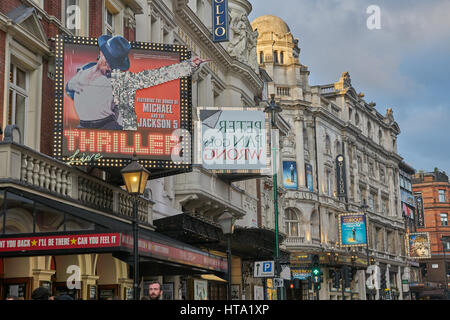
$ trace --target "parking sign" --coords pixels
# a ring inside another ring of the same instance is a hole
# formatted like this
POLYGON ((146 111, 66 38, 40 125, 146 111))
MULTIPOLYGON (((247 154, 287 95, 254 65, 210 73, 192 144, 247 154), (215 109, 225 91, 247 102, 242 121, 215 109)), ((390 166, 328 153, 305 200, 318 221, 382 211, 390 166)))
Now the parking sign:
POLYGON ((274 261, 260 261, 254 263, 254 277, 273 277, 274 275, 274 261))

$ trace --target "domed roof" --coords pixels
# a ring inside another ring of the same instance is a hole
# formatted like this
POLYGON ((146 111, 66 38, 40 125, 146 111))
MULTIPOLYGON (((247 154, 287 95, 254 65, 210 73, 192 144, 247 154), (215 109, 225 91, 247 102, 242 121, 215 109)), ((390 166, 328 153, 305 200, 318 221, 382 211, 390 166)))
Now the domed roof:
POLYGON ((270 15, 266 15, 256 18, 251 24, 253 30, 258 29, 259 34, 267 32, 273 32, 279 35, 285 35, 286 33, 290 33, 290 29, 286 23, 280 18, 276 16, 270 15))

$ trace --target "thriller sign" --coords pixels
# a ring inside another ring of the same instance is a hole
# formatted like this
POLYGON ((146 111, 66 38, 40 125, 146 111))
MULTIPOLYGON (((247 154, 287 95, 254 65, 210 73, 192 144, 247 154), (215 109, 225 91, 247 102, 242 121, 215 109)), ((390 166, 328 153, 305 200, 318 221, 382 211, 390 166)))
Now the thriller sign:
POLYGON ((229 39, 228 2, 228 0, 213 0, 212 7, 213 13, 212 11, 213 17, 213 42, 221 42, 228 41, 229 39))
POLYGON ((129 163, 132 155, 136 152, 140 163, 154 172, 160 169, 175 169, 184 172, 190 171, 192 161, 191 156, 180 156, 187 154, 191 155, 191 85, 190 76, 197 68, 185 46, 135 42, 130 42, 123 37, 103 35, 97 38, 58 36, 56 43, 56 80, 54 157, 69 164, 81 166, 85 165, 103 167, 123 167, 129 163))

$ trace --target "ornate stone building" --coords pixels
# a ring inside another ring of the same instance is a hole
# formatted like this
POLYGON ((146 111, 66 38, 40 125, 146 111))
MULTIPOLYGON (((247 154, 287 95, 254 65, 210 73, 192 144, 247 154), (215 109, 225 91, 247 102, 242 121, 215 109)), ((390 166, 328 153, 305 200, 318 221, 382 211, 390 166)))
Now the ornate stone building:
MULTIPOLYGON (((341 212, 361 212, 364 201, 368 206, 368 234, 370 255, 388 277, 387 285, 398 299, 402 299, 401 278, 405 264, 404 225, 401 212, 398 167, 402 158, 398 155, 396 141, 400 130, 394 119, 392 109, 388 109, 384 116, 375 109, 375 103, 367 103, 352 85, 349 73, 345 72, 336 83, 311 87, 308 82, 309 70, 299 60, 300 50, 298 40, 294 38, 285 22, 278 17, 267 15, 254 20, 251 25, 258 34, 257 52, 259 64, 273 80, 269 85, 269 94, 275 94, 276 100, 283 110, 280 116, 286 120, 290 128, 289 134, 280 141, 281 148, 280 167, 283 160, 296 162, 298 174, 298 186, 296 190, 287 189, 282 200, 283 214, 280 222, 286 234, 285 248, 291 252, 291 270, 308 267, 314 254, 319 255, 325 279, 320 291, 320 299, 342 299, 342 293, 333 289, 328 272, 346 265, 359 270, 349 290, 345 293, 346 299, 366 299, 365 282, 365 269, 368 261, 365 248, 352 251, 339 247, 338 232, 338 216, 341 212), (347 199, 337 197, 336 160, 337 155, 344 155, 347 186, 347 199)), ((308 298, 307 281, 301 287, 303 298, 308 298)))

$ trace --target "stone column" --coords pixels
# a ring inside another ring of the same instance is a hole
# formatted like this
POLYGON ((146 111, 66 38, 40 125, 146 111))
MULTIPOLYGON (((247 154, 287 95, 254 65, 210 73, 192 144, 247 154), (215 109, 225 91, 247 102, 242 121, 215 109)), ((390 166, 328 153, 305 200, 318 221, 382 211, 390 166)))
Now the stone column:
POLYGON ((304 157, 304 153, 303 120, 304 120, 302 116, 294 118, 295 124, 296 149, 296 157, 298 176, 299 189, 307 188, 306 187, 305 164, 304 157))

